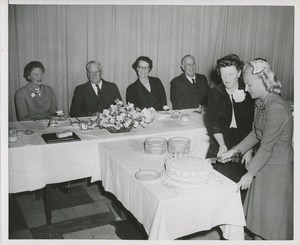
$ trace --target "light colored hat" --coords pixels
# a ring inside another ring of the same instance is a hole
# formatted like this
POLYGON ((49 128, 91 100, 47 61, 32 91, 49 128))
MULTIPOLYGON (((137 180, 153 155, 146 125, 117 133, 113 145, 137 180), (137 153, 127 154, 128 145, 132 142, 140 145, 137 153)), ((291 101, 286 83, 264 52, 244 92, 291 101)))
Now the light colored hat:
POLYGON ((243 73, 243 78, 245 83, 247 83, 261 79, 267 91, 277 94, 281 94, 281 84, 270 67, 270 66, 265 59, 257 58, 252 61, 244 66, 243 73))
POLYGON ((265 70, 268 69, 270 69, 270 65, 264 60, 260 58, 257 58, 252 61, 244 66, 243 73, 243 78, 245 82, 249 82, 257 80, 260 78, 259 74, 265 70))

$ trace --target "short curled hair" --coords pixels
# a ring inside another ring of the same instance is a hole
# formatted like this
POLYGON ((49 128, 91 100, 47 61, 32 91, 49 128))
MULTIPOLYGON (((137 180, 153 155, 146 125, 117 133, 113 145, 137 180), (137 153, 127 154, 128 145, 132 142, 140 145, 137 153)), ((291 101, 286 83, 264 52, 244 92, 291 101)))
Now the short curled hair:
POLYGON ((24 71, 23 76, 26 80, 26 81, 30 82, 31 80, 29 78, 30 75, 33 69, 34 70, 36 68, 40 68, 43 72, 44 74, 45 70, 45 69, 42 63, 38 61, 33 61, 29 62, 24 68, 24 71))
POLYGON ((251 62, 245 65, 243 72, 244 82, 250 81, 254 81, 259 79, 259 77, 262 81, 264 86, 268 92, 280 95, 282 86, 281 83, 277 78, 274 72, 271 70, 270 66, 265 59, 260 58, 256 58, 251 62), (260 71, 256 73, 254 70, 255 69, 254 65, 253 65, 255 61, 259 61, 265 63, 265 67, 260 71))
POLYGON ((244 63, 237 55, 233 54, 230 54, 223 57, 218 60, 217 61, 217 74, 221 75, 220 74, 220 68, 222 67, 226 67, 235 66, 238 71, 242 71, 244 64, 244 63))
POLYGON ((151 59, 149 57, 145 56, 140 56, 140 58, 139 56, 133 64, 132 63, 132 67, 137 73, 137 69, 139 62, 139 61, 143 61, 149 64, 149 68, 150 68, 149 72, 151 71, 153 67, 153 63, 151 59))

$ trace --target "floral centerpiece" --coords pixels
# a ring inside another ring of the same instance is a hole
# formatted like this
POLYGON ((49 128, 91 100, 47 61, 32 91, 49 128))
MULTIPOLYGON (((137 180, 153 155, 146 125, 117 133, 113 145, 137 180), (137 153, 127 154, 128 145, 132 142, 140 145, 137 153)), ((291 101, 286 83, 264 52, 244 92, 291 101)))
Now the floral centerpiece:
POLYGON ((63 110, 57 110, 55 114, 56 118, 56 119, 60 121, 65 120, 65 116, 64 118, 65 112, 64 114, 63 110))
POLYGON ((139 108, 135 108, 133 103, 125 104, 121 101, 117 99, 114 104, 110 105, 110 109, 104 109, 102 114, 98 114, 99 126, 100 128, 104 128, 108 130, 108 131, 112 133, 123 132, 129 132, 133 128, 135 128, 139 126, 146 127, 146 125, 153 121, 153 114, 150 109, 143 109, 142 112, 139 108))

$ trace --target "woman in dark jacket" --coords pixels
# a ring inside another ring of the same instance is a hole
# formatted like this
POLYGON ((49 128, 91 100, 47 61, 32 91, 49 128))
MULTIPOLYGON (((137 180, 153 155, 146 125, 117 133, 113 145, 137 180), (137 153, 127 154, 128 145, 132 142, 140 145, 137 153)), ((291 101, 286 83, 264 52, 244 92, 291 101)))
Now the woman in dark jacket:
MULTIPOLYGON (((254 103, 249 94, 244 92, 245 85, 241 82, 239 80, 243 66, 243 63, 237 55, 231 54, 232 55, 227 55, 217 61, 217 71, 222 79, 222 83, 211 89, 208 96, 207 117, 208 122, 207 125, 208 129, 218 143, 219 147, 217 157, 218 157, 239 142, 251 131, 254 114, 254 103)), ((234 161, 232 161, 225 164, 218 162, 214 165, 215 169, 235 182, 239 181, 241 177, 246 171, 243 163, 247 164, 252 159, 252 152, 250 149, 243 157, 237 165, 234 161)))
POLYGON ((132 67, 136 72, 139 78, 135 82, 127 87, 126 96, 126 101, 132 103, 137 107, 141 109, 153 107, 156 110, 163 110, 163 106, 167 105, 165 90, 159 78, 147 76, 151 70, 153 66, 152 60, 148 57, 144 56, 139 56, 132 66, 132 67))

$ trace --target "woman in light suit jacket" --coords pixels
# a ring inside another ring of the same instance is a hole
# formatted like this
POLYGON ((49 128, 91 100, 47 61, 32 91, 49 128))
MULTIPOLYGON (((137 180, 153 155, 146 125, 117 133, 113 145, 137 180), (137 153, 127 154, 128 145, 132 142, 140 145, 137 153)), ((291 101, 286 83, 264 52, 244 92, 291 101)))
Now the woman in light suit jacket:
POLYGON ((245 66, 243 73, 244 81, 246 85, 246 90, 250 93, 251 97, 256 99, 255 117, 253 129, 247 137, 232 149, 222 155, 222 160, 226 161, 236 154, 242 154, 259 142, 260 142, 260 147, 246 168, 248 172, 244 175, 238 183, 238 188, 245 189, 249 188, 244 205, 244 209, 247 222, 247 228, 256 235, 253 239, 284 240, 293 239, 293 149, 292 145, 293 125, 293 120, 291 112, 288 105, 279 95, 281 91, 281 85, 265 60, 261 59, 255 59, 245 66))
POLYGON ((152 60, 148 57, 144 56, 139 56, 132 66, 132 67, 136 72, 139 78, 133 83, 127 87, 126 96, 126 101, 132 103, 137 107, 141 109, 153 107, 156 110, 163 110, 163 106, 167 105, 165 90, 162 83, 159 78, 147 76, 151 70, 153 66, 152 60))

